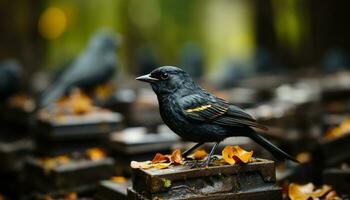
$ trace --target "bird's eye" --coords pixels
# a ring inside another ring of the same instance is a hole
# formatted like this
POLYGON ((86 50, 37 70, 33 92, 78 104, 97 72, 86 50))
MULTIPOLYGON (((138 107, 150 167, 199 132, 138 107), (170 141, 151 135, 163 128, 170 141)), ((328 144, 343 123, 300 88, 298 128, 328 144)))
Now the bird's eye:
POLYGON ((169 75, 166 73, 162 73, 161 75, 161 79, 164 80, 168 79, 169 75))

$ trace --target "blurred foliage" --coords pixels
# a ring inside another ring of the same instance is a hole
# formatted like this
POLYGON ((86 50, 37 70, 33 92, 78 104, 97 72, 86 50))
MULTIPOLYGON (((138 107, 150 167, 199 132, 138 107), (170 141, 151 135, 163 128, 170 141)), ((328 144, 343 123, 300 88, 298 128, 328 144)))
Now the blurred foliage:
POLYGON ((3 20, 0 25, 2 32, 0 52, 0 58, 16 57, 20 58, 26 68, 26 74, 30 74, 40 68, 56 69, 71 61, 84 48, 90 36, 101 29, 108 29, 118 33, 119 38, 122 43, 117 53, 124 72, 133 73, 139 73, 142 64, 139 53, 149 50, 157 65, 180 65, 181 50, 190 42, 202 49, 205 67, 204 72, 205 76, 213 78, 220 73, 225 73, 228 63, 232 63, 250 74, 256 68, 254 59, 259 49, 263 49, 267 55, 271 55, 272 67, 289 67, 316 66, 320 64, 328 50, 335 48, 345 52, 347 58, 350 49, 349 28, 345 25, 350 14, 347 10, 350 4, 345 1, 320 2, 315 0, 287 0, 283 1, 273 0, 262 1, 256 0, 178 0, 174 1, 168 0, 38 0, 22 1, 18 0, 5 0, 0 2, 0 15, 3 20))
POLYGON ((63 11, 67 19, 67 27, 59 37, 49 38, 48 47, 47 64, 51 67, 68 60, 77 54, 84 46, 89 36, 101 28, 107 28, 120 33, 122 43, 121 62, 126 70, 133 72, 137 65, 135 57, 137 51, 145 46, 151 46, 157 54, 161 64, 179 64, 179 50, 189 41, 193 41, 206 50, 204 52, 208 66, 217 66, 223 58, 233 57, 248 61, 254 48, 254 35, 251 2, 242 0, 229 1, 225 0, 210 1, 196 0, 190 1, 182 0, 174 1, 146 0, 142 1, 136 0, 106 0, 102 1, 82 0, 67 1, 51 0, 47 4, 44 13, 53 8, 63 11))

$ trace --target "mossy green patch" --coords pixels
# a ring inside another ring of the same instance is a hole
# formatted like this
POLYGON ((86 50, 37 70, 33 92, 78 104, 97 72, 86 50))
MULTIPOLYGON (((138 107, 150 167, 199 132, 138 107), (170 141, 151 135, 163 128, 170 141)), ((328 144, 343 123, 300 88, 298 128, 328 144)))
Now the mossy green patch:
POLYGON ((163 186, 167 188, 171 187, 171 183, 172 184, 171 180, 164 178, 160 179, 163 181, 163 186))

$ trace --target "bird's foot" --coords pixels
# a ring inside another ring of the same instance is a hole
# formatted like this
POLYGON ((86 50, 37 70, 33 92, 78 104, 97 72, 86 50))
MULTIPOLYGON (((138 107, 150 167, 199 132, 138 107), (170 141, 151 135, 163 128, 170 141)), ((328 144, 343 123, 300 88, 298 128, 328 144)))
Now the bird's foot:
POLYGON ((213 155, 210 159, 206 159, 201 165, 201 167, 207 167, 213 163, 214 163, 215 160, 218 160, 218 157, 214 156, 213 155))
POLYGON ((214 156, 213 156, 209 159, 207 159, 203 162, 202 162, 198 160, 192 160, 190 164, 188 164, 192 167, 190 168, 199 168, 203 167, 206 168, 210 166, 212 162, 213 163, 216 160, 218 160, 218 157, 214 156))

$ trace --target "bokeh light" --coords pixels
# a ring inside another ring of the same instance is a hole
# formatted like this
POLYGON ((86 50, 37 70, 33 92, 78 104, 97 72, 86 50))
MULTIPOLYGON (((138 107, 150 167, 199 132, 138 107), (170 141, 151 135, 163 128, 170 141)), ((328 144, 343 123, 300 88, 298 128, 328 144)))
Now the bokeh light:
POLYGON ((42 13, 40 17, 38 26, 40 34, 45 38, 48 39, 54 39, 59 37, 63 34, 66 29, 67 23, 67 18, 65 13, 62 9, 55 7, 49 7, 42 13))

